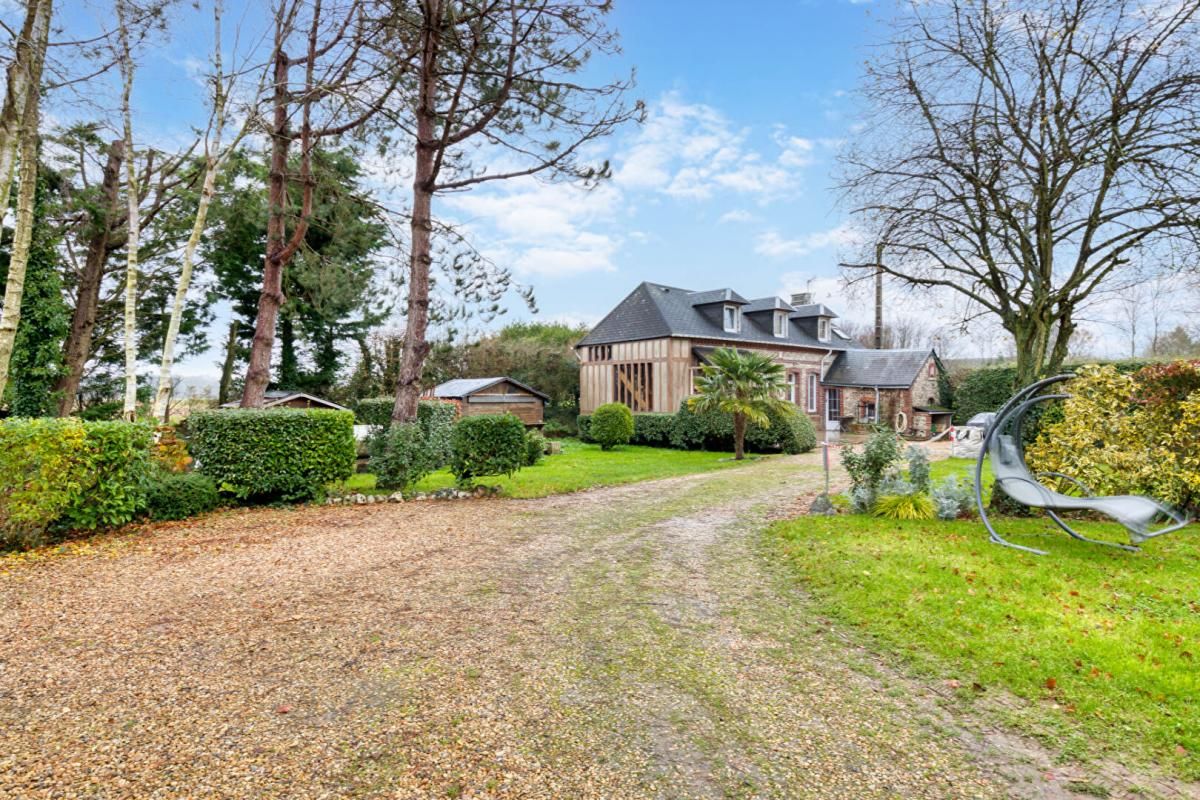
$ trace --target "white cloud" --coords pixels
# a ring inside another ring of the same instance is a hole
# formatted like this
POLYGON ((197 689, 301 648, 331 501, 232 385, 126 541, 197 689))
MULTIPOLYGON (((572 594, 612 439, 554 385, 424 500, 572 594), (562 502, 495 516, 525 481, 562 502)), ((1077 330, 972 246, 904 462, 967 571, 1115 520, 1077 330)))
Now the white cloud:
POLYGON ((734 209, 721 215, 718 219, 718 223, 742 223, 751 222, 756 219, 754 215, 743 209, 734 209))
POLYGON ((788 258, 805 256, 819 249, 850 247, 861 241, 861 234, 848 223, 844 222, 831 229, 805 234, 796 238, 785 238, 774 230, 769 230, 758 237, 754 249, 757 254, 772 258, 788 258))

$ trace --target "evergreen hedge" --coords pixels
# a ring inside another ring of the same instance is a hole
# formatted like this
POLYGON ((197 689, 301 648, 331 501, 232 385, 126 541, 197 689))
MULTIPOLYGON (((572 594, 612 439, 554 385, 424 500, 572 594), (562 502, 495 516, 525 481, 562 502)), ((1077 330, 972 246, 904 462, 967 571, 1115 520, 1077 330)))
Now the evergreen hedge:
POLYGON ((211 477, 221 492, 232 495, 239 500, 257 502, 305 500, 319 496, 327 483, 348 478, 355 470, 356 446, 353 428, 354 416, 351 412, 319 409, 248 409, 199 412, 189 418, 191 449, 199 471, 211 477))
MULTIPOLYGON (((731 415, 715 412, 697 413, 684 403, 678 413, 638 413, 633 415, 634 431, 630 444, 680 449, 733 450, 733 428, 731 415)), ((746 448, 759 452, 779 450, 789 454, 808 452, 816 446, 817 436, 810 419, 804 414, 785 406, 775 409, 770 413, 771 423, 769 427, 751 424, 747 427, 746 448)), ((581 441, 594 442, 591 433, 593 419, 591 415, 579 415, 578 420, 581 441)))
POLYGON ((602 450, 609 450, 620 445, 628 444, 634 435, 634 423, 633 416, 629 408, 621 403, 609 403, 599 406, 592 415, 589 433, 592 439, 600 444, 602 450))
POLYGON ((87 529, 120 525, 130 521, 145 508, 147 485, 152 467, 150 453, 152 435, 149 427, 139 423, 117 422, 88 423, 75 418, 53 419, 15 419, 0 420, 0 547, 30 547, 46 543, 54 533, 78 528, 87 529))
POLYGON ((156 476, 148 483, 147 500, 147 510, 150 518, 157 521, 185 519, 217 508, 220 504, 220 497, 215 484, 208 476, 197 472, 183 473, 171 473, 163 471, 156 476))
POLYGON ((454 425, 451 440, 451 450, 450 469, 460 485, 470 485, 475 478, 496 475, 512 475, 526 463, 528 453, 525 424, 513 414, 491 414, 463 418, 454 425))

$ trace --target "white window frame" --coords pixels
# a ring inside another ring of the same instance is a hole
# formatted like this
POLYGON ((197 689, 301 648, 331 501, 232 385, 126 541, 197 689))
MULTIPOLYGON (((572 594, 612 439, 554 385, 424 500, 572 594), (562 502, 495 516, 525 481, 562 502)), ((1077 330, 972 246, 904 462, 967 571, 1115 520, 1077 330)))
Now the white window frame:
POLYGON ((723 308, 723 326, 725 332, 736 333, 740 332, 740 308, 735 304, 726 304, 723 308))
POLYGON ((788 316, 786 311, 776 311, 774 314, 774 335, 778 338, 786 338, 788 335, 788 316))
POLYGON ((808 413, 816 413, 818 409, 818 391, 819 393, 818 379, 816 373, 810 372, 807 376, 807 400, 806 409, 808 413))
POLYGON ((824 342, 830 341, 831 335, 831 323, 829 319, 825 317, 820 317, 818 320, 818 340, 824 342))
POLYGON ((786 379, 787 387, 787 401, 795 405, 800 405, 801 399, 799 395, 800 384, 796 372, 789 372, 786 379))

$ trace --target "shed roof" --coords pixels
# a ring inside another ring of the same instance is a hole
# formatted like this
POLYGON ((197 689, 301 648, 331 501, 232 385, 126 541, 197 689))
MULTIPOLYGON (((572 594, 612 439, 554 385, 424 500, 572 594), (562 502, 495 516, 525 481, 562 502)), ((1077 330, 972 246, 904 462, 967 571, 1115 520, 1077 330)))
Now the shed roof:
POLYGON ((822 381, 825 385, 854 387, 907 388, 911 386, 930 357, 936 355, 932 349, 908 349, 878 350, 859 349, 846 351, 838 355, 822 381))
POLYGON ((436 386, 431 393, 435 398, 448 399, 464 398, 482 391, 503 382, 508 382, 549 402, 549 396, 509 377, 501 376, 502 377, 452 379, 436 386))
MULTIPOLYGON (((270 408, 282 405, 294 399, 305 399, 324 408, 335 410, 348 410, 347 408, 328 400, 305 393, 291 390, 274 389, 265 391, 263 408, 270 408)), ((236 408, 240 406, 240 401, 236 400, 222 404, 219 408, 236 408)))
MULTIPOLYGON (((796 313, 791 313, 787 337, 775 337, 770 321, 743 319, 739 332, 729 332, 696 306, 696 297, 701 296, 709 302, 720 302, 719 298, 729 296, 732 303, 742 299, 730 290, 716 290, 698 293, 685 289, 646 282, 637 287, 591 330, 576 347, 668 337, 683 337, 758 344, 798 346, 824 350, 843 350, 861 347, 857 343, 835 331, 828 342, 822 342, 806 331, 796 313)), ((755 301, 742 311, 748 311, 762 301, 755 301)), ((835 316, 825 308, 828 316, 835 316)))

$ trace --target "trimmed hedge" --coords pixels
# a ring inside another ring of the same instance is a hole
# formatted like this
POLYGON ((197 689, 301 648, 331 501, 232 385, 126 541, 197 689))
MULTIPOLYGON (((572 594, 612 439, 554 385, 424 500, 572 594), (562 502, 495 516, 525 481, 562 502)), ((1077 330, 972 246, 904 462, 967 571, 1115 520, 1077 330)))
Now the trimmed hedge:
MULTIPOLYGON (((816 434, 809 417, 783 405, 772 408, 768 414, 770 421, 769 427, 751 423, 747 426, 745 442, 747 449, 756 452, 779 450, 789 454, 808 452, 816 446, 816 434)), ((733 450, 733 427, 732 414, 714 411, 702 412, 691 409, 685 401, 675 416, 671 434, 671 445, 680 449, 698 449, 728 451, 733 450)))
POLYGON ((655 447, 670 447, 670 440, 675 418, 674 414, 660 413, 640 413, 634 415, 634 433, 630 443, 634 444, 655 447))
POLYGON ((617 446, 629 443, 634 433, 634 423, 632 413, 628 407, 621 403, 610 403, 599 406, 592 415, 589 433, 592 439, 600 444, 602 450, 610 450, 617 446))
POLYGON ((547 444, 546 438, 542 433, 535 429, 529 429, 526 433, 526 457, 524 466, 534 466, 540 462, 546 454, 547 444))
POLYGON ((147 509, 150 519, 158 521, 183 519, 213 510, 220 506, 220 497, 216 486, 208 476, 198 473, 179 473, 161 472, 149 481, 147 493, 147 509))
POLYGON ((395 397, 361 398, 354 406, 353 410, 357 424, 368 425, 379 427, 386 427, 391 424, 391 416, 395 402, 395 397))
POLYGON ((51 533, 76 528, 91 529, 128 523, 144 508, 146 487, 151 469, 150 451, 151 430, 143 424, 123 422, 84 422, 75 418, 55 419, 38 418, 0 420, 0 546, 32 547, 48 542, 51 533))
POLYGON ((189 419, 191 449, 199 471, 211 477, 220 491, 243 501, 305 500, 319 496, 327 483, 347 479, 353 472, 357 455, 353 429, 354 417, 351 412, 316 409, 215 410, 195 413, 189 419))
POLYGON ((475 478, 496 475, 512 475, 525 464, 527 456, 527 442, 524 423, 513 414, 466 416, 454 425, 451 439, 452 453, 449 467, 460 485, 469 485, 475 478))
POLYGON ((594 443, 595 440, 591 438, 591 415, 579 414, 576 419, 579 439, 583 442, 588 443, 594 443))

